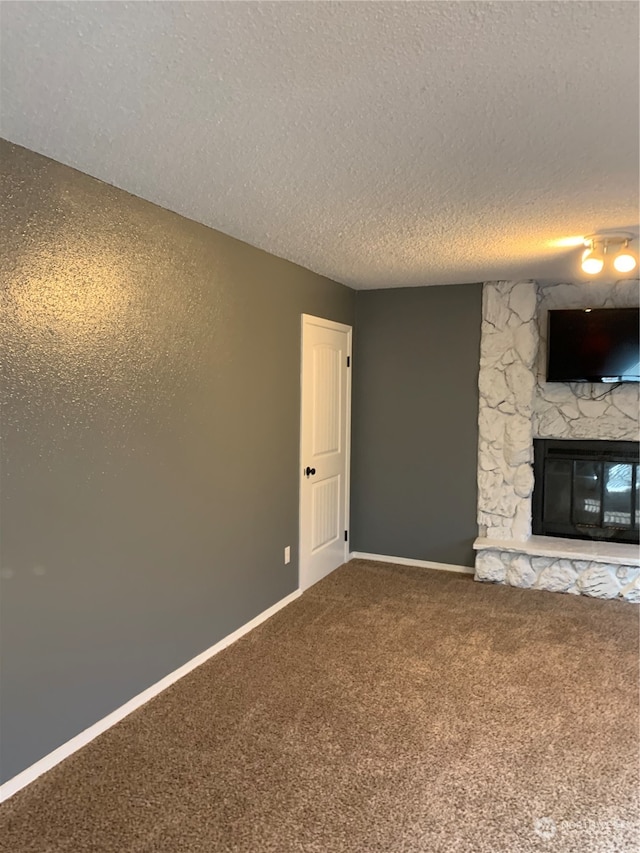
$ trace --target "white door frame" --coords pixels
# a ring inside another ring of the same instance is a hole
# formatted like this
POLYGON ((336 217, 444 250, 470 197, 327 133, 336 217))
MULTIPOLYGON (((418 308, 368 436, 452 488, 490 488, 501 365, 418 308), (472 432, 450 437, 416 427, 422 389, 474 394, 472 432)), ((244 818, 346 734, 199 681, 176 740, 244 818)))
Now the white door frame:
POLYGON ((350 471, 351 425, 352 365, 353 365, 352 346, 353 330, 352 326, 312 315, 303 313, 301 317, 300 356, 300 431, 298 481, 299 495, 298 584, 299 589, 303 589, 302 582, 302 568, 301 549, 300 545, 302 540, 302 494, 300 473, 304 467, 303 452, 303 368, 304 346, 304 330, 306 325, 319 325, 326 328, 347 333, 347 353, 350 362, 346 380, 346 400, 345 423, 346 432, 345 445, 345 506, 344 529, 348 531, 348 538, 344 543, 343 562, 347 562, 350 551, 351 530, 349 521, 350 517, 350 471))

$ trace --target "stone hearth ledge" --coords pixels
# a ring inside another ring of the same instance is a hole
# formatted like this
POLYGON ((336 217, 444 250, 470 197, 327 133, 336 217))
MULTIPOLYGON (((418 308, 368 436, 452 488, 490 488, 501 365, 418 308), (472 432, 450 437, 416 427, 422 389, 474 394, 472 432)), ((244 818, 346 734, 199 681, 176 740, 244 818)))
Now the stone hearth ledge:
POLYGON ((602 598, 620 598, 633 603, 640 603, 640 548, 632 544, 580 540, 532 535, 523 541, 506 540, 483 537, 476 538, 473 548, 477 550, 475 580, 509 584, 518 587, 579 594, 602 598))
POLYGON ((478 537, 473 544, 474 550, 495 550, 539 556, 580 560, 587 560, 617 565, 640 567, 640 546, 631 544, 603 541, 589 541, 536 535, 532 535, 525 542, 518 542, 478 537))

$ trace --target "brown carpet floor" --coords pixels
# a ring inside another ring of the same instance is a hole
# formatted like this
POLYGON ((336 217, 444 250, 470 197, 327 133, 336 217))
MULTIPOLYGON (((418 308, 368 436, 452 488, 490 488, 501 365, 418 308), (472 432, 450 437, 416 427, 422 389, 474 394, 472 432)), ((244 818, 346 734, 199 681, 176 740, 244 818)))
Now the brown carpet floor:
POLYGON ((638 850, 638 610, 625 603, 475 583, 469 576, 353 560, 267 622, 198 669, 0 807, 0 850, 15 853, 79 853, 294 853, 484 853, 540 851, 591 853, 638 850))

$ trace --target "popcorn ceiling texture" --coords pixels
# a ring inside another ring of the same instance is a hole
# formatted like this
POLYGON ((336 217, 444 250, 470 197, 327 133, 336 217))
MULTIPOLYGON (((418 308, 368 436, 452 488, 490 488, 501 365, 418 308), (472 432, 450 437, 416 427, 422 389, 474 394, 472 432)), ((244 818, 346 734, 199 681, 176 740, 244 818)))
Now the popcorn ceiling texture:
POLYGON ((349 285, 360 288, 477 282, 500 279, 566 280, 574 277, 579 250, 554 246, 551 241, 606 228, 638 229, 638 6, 622 2, 265 3, 5 3, 2 8, 1 131, 4 137, 179 213, 349 285))
MULTIPOLYGON (((484 284, 479 383, 478 525, 480 537, 524 544, 531 534, 531 516, 533 437, 639 440, 639 388, 635 384, 614 388, 601 400, 590 399, 605 394, 606 386, 545 382, 546 325, 549 308, 614 307, 638 306, 640 298, 637 281, 621 281, 611 284, 537 286, 534 282, 492 282, 484 284)), ((555 558, 496 547, 480 550, 476 556, 476 579, 547 590, 640 602, 640 570, 637 566, 599 561, 555 558)))

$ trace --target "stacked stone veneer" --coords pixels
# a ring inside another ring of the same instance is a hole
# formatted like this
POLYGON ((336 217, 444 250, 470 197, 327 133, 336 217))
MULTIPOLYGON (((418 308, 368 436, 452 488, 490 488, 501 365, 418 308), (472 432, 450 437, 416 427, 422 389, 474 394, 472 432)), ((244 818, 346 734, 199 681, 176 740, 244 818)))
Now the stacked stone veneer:
POLYGON ((626 384, 613 388, 600 400, 592 399, 604 395, 608 386, 579 383, 546 383, 545 378, 546 373, 547 315, 550 309, 637 307, 639 303, 638 280, 623 280, 612 284, 589 283, 583 284, 562 284, 540 287, 538 317, 540 344, 536 362, 536 388, 534 406, 534 436, 542 438, 563 438, 617 440, 639 440, 640 384, 626 384))
POLYGON ((484 284, 479 382, 478 524, 480 536, 497 539, 525 541, 531 533, 531 498, 533 487, 533 427, 532 423, 535 386, 535 362, 538 348, 537 303, 537 290, 534 282, 497 282, 484 284))
POLYGON ((609 391, 602 400, 594 400, 608 390, 605 385, 545 383, 546 324, 549 308, 615 307, 638 306, 638 281, 621 281, 614 284, 563 284, 541 287, 534 282, 493 282, 484 284, 479 381, 478 535, 488 541, 476 555, 475 579, 527 587, 640 602, 640 567, 590 559, 581 560, 537 555, 528 543, 531 531, 533 437, 638 440, 639 386, 625 385, 609 391))
POLYGON ((586 595, 602 598, 620 598, 633 603, 640 603, 640 567, 585 560, 539 556, 494 548, 477 552, 474 579, 507 584, 518 587, 586 595))

